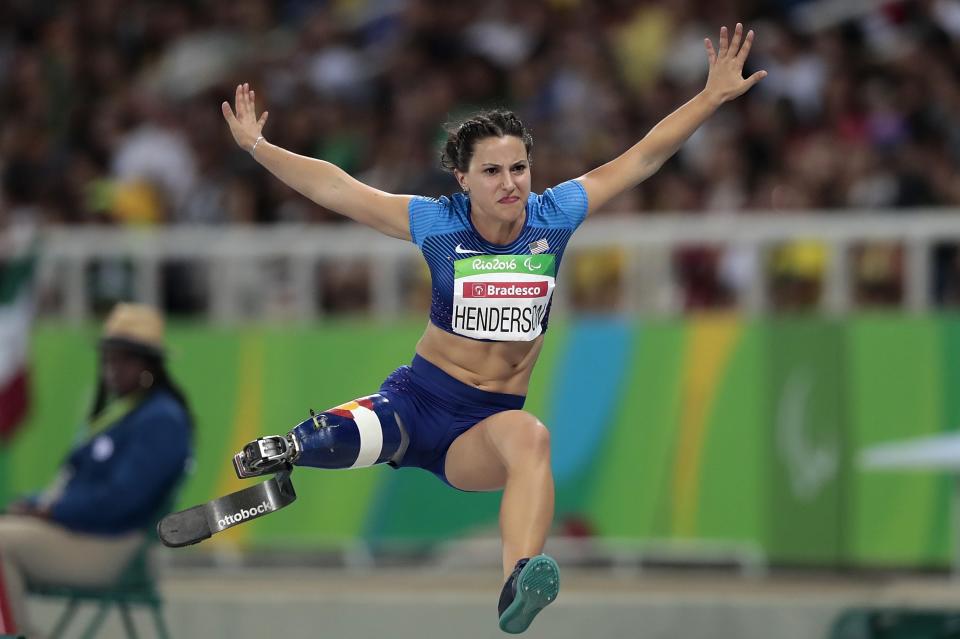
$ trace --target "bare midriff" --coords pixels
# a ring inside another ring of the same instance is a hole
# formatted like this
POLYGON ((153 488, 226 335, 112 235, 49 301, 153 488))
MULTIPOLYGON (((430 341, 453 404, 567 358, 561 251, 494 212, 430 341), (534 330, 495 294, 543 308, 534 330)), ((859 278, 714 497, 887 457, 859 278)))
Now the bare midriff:
POLYGON ((485 391, 526 396, 530 377, 541 350, 544 336, 542 334, 532 341, 520 342, 481 341, 450 333, 429 322, 426 329, 416 347, 417 353, 448 374, 466 384, 485 391))

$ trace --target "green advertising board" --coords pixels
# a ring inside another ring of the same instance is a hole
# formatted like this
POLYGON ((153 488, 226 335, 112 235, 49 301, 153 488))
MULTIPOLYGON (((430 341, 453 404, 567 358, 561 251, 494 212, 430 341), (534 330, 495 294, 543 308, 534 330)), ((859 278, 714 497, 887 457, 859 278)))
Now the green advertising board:
POLYGON ((836 322, 807 318, 774 320, 768 323, 766 333, 769 368, 768 384, 767 455, 766 472, 770 513, 770 525, 766 548, 772 560, 780 563, 834 565, 841 563, 843 487, 850 459, 843 436, 844 419, 843 326, 836 322))
MULTIPOLYGON (((937 471, 869 471, 860 467, 859 454, 871 445, 957 430, 960 416, 960 320, 952 316, 864 315, 841 319, 807 317, 747 319, 732 315, 700 315, 673 320, 582 318, 552 325, 524 407, 550 427, 557 500, 555 531, 642 543, 667 540, 758 548, 775 564, 827 566, 946 566, 950 562, 954 535, 951 514, 952 477, 937 471)), ((184 507, 247 485, 234 477, 229 459, 244 442, 263 434, 282 434, 307 417, 309 409, 323 410, 375 391, 388 372, 410 360, 424 321, 419 318, 384 326, 371 321, 324 322, 309 326, 246 326, 225 328, 177 323, 170 328, 170 369, 189 397, 196 420, 196 466, 180 498, 184 507)), ((297 469, 297 506, 206 541, 203 546, 322 548, 352 543, 432 545, 453 538, 498 535, 499 493, 471 494, 453 490, 425 471, 381 467, 344 472, 297 469)), ((41 324, 34 330, 31 356, 32 414, 11 445, 0 453, 4 499, 43 488, 78 437, 94 391, 96 328, 41 324)))

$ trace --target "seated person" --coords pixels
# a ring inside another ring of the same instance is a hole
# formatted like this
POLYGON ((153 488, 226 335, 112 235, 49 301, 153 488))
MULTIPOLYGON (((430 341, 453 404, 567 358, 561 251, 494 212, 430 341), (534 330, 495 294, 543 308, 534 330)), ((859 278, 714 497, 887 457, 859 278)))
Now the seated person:
POLYGON ((109 315, 100 344, 100 385, 89 420, 89 436, 70 451, 54 482, 41 494, 12 503, 0 520, 0 620, 3 632, 29 633, 23 582, 72 586, 108 585, 119 576, 167 505, 191 458, 192 423, 187 402, 169 376, 164 363, 163 320, 157 311, 144 305, 120 304, 109 315))

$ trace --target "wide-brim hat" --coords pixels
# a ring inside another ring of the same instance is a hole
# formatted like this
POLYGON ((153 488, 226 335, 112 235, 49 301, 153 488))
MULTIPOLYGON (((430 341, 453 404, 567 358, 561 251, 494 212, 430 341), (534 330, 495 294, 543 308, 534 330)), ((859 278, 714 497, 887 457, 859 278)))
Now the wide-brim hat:
POLYGON ((100 347, 118 347, 136 353, 150 356, 163 357, 166 351, 164 341, 164 321, 159 311, 148 304, 121 303, 116 305, 107 318, 100 342, 100 347))

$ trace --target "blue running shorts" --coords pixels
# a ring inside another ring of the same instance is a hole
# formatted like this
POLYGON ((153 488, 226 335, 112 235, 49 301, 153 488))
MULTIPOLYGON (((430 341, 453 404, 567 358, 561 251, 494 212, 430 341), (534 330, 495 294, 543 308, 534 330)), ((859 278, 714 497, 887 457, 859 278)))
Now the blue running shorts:
POLYGON ((430 471, 450 486, 445 473, 445 460, 448 449, 458 436, 485 418, 503 411, 521 409, 525 401, 525 396, 484 391, 464 383, 451 376, 419 355, 415 355, 411 365, 398 367, 381 385, 379 392, 389 400, 402 421, 409 437, 407 452, 395 467, 417 467, 430 471))

